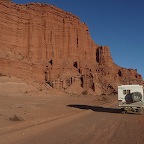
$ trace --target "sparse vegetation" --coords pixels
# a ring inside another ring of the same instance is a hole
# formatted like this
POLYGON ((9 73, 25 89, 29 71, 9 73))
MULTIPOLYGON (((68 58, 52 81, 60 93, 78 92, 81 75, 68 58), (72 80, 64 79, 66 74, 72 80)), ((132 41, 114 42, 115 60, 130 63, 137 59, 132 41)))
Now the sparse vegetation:
POLYGON ((0 77, 3 76, 7 76, 4 74, 0 73, 0 77))
POLYGON ((108 102, 108 98, 105 96, 100 96, 102 97, 98 100, 104 102, 108 102))
POLYGON ((18 106, 17 108, 22 108, 22 106, 18 106))
POLYGON ((106 97, 102 96, 101 100, 104 101, 108 101, 108 99, 106 97))
POLYGON ((40 88, 39 91, 42 91, 42 88, 40 88))
POLYGON ((83 95, 87 95, 89 93, 87 91, 83 91, 82 94, 83 95))
POLYGON ((9 118, 10 121, 23 121, 24 119, 16 115, 14 115, 14 116, 9 118))

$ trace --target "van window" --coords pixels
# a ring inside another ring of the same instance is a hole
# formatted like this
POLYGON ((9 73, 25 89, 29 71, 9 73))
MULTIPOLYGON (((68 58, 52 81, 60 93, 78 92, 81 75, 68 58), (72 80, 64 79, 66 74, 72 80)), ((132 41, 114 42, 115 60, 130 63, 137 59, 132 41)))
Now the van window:
POLYGON ((130 90, 123 90, 123 94, 125 95, 130 94, 130 90))
POLYGON ((126 95, 126 90, 123 90, 123 94, 126 95))
POLYGON ((127 90, 127 94, 130 94, 130 90, 127 90))

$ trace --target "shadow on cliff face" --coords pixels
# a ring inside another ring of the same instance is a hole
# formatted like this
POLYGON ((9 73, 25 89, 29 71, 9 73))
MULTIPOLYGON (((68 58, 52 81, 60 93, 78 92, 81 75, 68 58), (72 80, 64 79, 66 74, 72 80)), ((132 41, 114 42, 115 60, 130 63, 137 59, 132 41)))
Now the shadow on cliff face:
POLYGON ((123 111, 121 109, 115 108, 108 108, 96 106, 82 105, 72 104, 70 105, 66 105, 69 107, 81 109, 90 110, 97 112, 101 112, 114 113, 120 113, 123 111))

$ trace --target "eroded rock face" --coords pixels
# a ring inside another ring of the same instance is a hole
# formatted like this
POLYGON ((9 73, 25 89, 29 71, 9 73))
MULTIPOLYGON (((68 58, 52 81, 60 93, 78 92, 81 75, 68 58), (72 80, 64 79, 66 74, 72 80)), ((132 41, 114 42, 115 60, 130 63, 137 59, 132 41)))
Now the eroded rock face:
POLYGON ((85 90, 91 89, 97 94, 104 94, 111 93, 117 91, 117 86, 120 84, 132 83, 133 84, 142 83, 142 77, 138 74, 136 70, 131 69, 127 69, 117 66, 113 61, 111 57, 109 47, 105 46, 100 46, 94 43, 89 34, 88 28, 86 24, 81 22, 79 18, 70 13, 64 11, 54 6, 46 4, 32 3, 24 5, 20 5, 0 0, 0 69, 0 73, 12 76, 16 76, 30 82, 37 82, 41 84, 48 84, 54 88, 64 90, 68 89, 70 86, 75 85, 81 87, 85 90))

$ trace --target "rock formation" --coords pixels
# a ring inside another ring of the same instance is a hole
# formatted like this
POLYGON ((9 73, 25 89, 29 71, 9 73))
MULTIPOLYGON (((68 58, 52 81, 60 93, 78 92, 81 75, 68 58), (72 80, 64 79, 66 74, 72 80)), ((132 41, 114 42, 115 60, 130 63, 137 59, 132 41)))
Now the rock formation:
POLYGON ((74 85, 78 87, 82 87, 84 91, 90 89, 91 89, 97 94, 105 94, 115 92, 117 91, 117 86, 120 84, 124 84, 129 83, 133 84, 142 83, 142 77, 138 74, 136 70, 123 68, 118 66, 114 63, 110 54, 109 47, 105 46, 100 46, 94 43, 90 36, 88 28, 86 24, 81 22, 78 17, 68 12, 66 12, 52 5, 35 3, 31 3, 23 5, 17 4, 10 2, 0 0, 0 73, 5 74, 11 76, 16 76, 30 82, 36 82, 43 85, 47 84, 54 88, 67 91, 66 90, 74 85))

